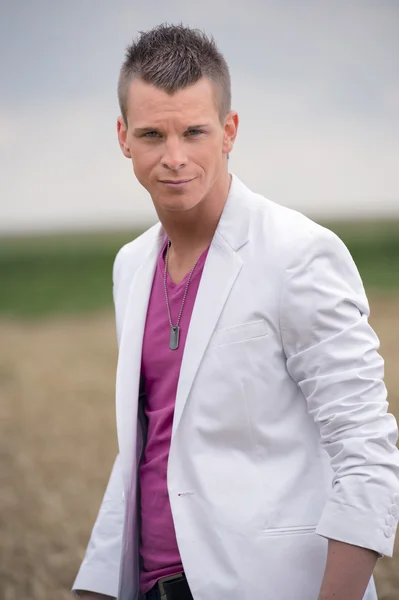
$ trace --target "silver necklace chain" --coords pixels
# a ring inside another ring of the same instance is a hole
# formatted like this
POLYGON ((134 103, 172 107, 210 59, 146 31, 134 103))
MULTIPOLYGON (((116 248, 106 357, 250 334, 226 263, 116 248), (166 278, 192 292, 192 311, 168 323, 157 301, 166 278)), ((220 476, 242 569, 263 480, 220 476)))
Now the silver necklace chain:
POLYGON ((166 252, 164 274, 164 287, 166 304, 167 308, 170 327, 172 329, 179 326, 188 291, 189 285, 195 268, 200 258, 197 259, 188 276, 184 292, 179 314, 177 320, 176 325, 174 326, 172 322, 171 314, 168 296, 167 289, 167 275, 168 271, 169 251, 171 244, 170 239, 167 244, 167 248, 166 252))

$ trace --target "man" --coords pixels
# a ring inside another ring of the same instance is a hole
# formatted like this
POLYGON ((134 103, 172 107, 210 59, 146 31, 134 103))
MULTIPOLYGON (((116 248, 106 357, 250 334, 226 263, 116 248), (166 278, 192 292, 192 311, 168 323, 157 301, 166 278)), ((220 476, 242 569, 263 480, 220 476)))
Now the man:
POLYGON ((114 265, 114 293, 119 349, 116 402, 119 454, 74 589, 85 598, 231 600, 371 600, 377 598, 371 574, 379 555, 391 555, 399 509, 397 426, 387 409, 382 360, 377 352, 379 341, 367 322, 369 309, 360 277, 346 248, 335 235, 296 212, 277 205, 254 193, 228 172, 228 157, 237 135, 238 117, 231 107, 229 70, 221 53, 203 33, 188 28, 163 25, 141 35, 128 50, 119 80, 119 97, 122 116, 118 119, 118 137, 123 154, 131 161, 137 179, 148 190, 161 222, 120 250, 114 265))

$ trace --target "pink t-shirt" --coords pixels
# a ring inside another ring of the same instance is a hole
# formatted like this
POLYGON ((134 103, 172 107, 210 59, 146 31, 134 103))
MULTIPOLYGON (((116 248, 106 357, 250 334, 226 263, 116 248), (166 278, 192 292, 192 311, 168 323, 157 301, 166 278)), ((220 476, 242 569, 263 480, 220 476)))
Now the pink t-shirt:
MULTIPOLYGON (((145 381, 146 400, 145 413, 148 419, 147 441, 140 469, 141 509, 141 539, 140 552, 142 560, 142 568, 140 578, 140 587, 143 594, 150 590, 159 578, 184 571, 177 544, 168 494, 166 476, 177 387, 184 348, 192 312, 206 257, 207 251, 202 254, 193 272, 180 321, 180 338, 178 350, 169 350, 170 328, 164 290, 164 262, 165 244, 158 260, 149 302, 143 342, 142 359, 142 375, 145 381)), ((172 320, 175 326, 179 313, 188 276, 176 286, 167 276, 167 288, 172 320)))

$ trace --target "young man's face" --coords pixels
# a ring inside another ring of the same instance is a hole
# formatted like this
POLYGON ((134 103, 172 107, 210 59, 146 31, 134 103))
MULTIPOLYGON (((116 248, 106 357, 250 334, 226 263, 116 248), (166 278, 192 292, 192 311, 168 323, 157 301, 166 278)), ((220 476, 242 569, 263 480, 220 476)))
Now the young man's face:
POLYGON ((230 111, 226 117, 224 123, 220 122, 218 107, 215 98, 214 88, 208 79, 203 78, 193 85, 170 95, 163 91, 138 79, 133 81, 129 89, 127 108, 128 129, 120 116, 118 120, 118 137, 124 155, 132 160, 133 168, 137 179, 149 192, 158 212, 185 211, 194 207, 210 194, 219 181, 227 176, 226 155, 231 151, 237 131, 238 119, 236 112, 230 111))

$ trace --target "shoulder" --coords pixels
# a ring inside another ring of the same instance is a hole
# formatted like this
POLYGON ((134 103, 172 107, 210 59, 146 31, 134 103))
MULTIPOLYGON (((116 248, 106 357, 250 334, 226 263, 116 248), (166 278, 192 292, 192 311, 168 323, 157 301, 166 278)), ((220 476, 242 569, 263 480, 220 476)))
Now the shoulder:
POLYGON ((117 254, 114 262, 113 271, 113 291, 116 319, 117 335, 118 341, 120 340, 124 319, 126 312, 130 286, 137 271, 146 259, 154 244, 161 230, 159 222, 134 240, 124 245, 117 254))
POLYGON ((346 245, 333 231, 317 223, 299 212, 277 204, 255 194, 251 204, 256 218, 252 219, 254 226, 261 229, 256 237, 267 255, 269 263, 274 263, 282 289, 289 290, 301 300, 306 290, 310 293, 320 295, 328 290, 330 298, 339 293, 344 297, 356 297, 356 305, 361 306, 364 313, 369 311, 362 280, 356 265, 346 245))
POLYGON ((119 283, 120 279, 130 278, 142 263, 148 252, 148 249, 153 247, 154 242, 159 234, 161 225, 157 223, 149 229, 132 241, 124 245, 118 252, 115 258, 113 266, 113 280, 114 286, 119 283))
POLYGON ((311 254, 314 252, 327 251, 339 254, 348 258, 350 255, 344 243, 335 233, 296 210, 284 206, 272 201, 257 193, 252 192, 248 193, 248 204, 251 214, 251 234, 250 239, 256 240, 256 243, 261 245, 264 251, 272 253, 278 258, 280 263, 289 264, 303 253, 311 254))
POLYGON ((252 250, 248 254, 260 269, 267 268, 269 274, 274 277, 277 285, 281 287, 287 280, 297 276, 311 280, 322 280, 324 276, 328 277, 332 280, 336 278, 346 282, 361 293, 365 293, 358 270, 348 249, 344 243, 334 232, 309 218, 300 212, 276 203, 246 188, 242 190, 245 197, 245 205, 250 213, 250 221, 248 241, 252 250))
POLYGON ((250 205, 253 216, 252 223, 259 223, 274 241, 282 246, 289 246, 298 242, 309 239, 309 237, 326 238, 336 237, 334 233, 325 227, 319 224, 302 213, 298 211, 279 204, 268 199, 259 194, 252 193, 250 205))

